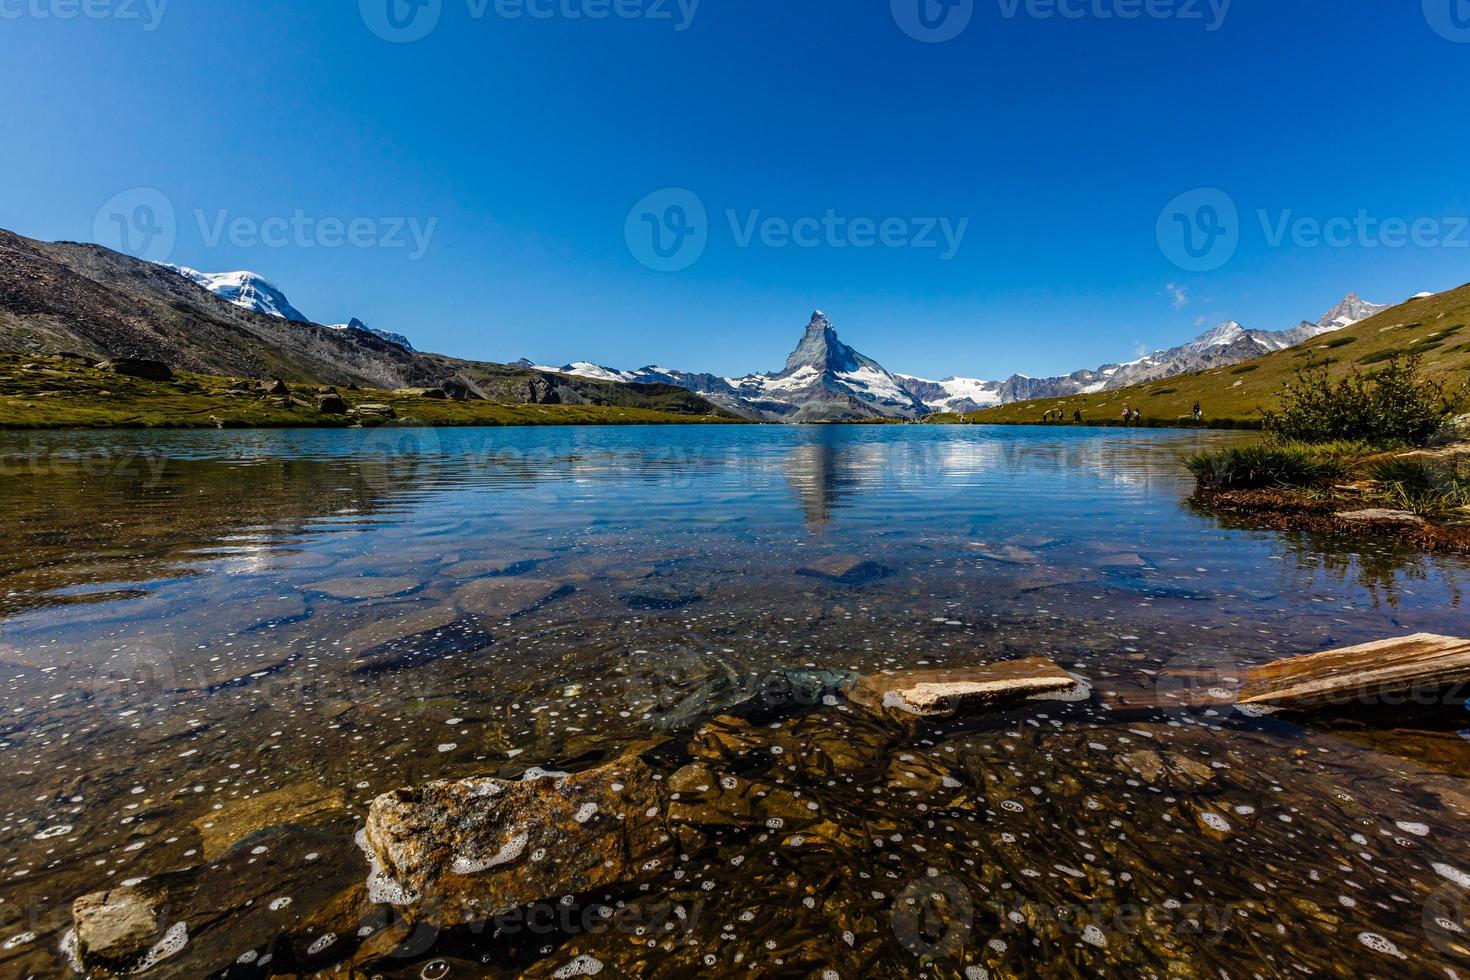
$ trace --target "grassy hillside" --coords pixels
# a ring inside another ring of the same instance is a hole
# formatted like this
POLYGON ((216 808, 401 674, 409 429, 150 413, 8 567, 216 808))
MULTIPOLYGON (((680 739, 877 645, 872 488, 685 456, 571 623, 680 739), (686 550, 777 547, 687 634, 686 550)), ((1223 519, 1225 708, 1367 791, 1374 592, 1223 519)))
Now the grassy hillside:
MULTIPOLYGON (((241 380, 217 375, 178 373, 173 381, 157 382, 119 376, 69 358, 0 354, 0 429, 33 429, 75 427, 134 428, 177 427, 346 427, 357 421, 352 416, 319 412, 314 405, 318 386, 289 383, 291 391, 305 406, 277 396, 262 398, 255 390, 231 390, 241 380)), ((625 406, 498 403, 479 401, 456 402, 382 390, 337 388, 348 407, 371 403, 391 405, 401 424, 461 426, 607 424, 667 424, 741 421, 735 419, 625 406)))
POLYGON ((1039 424, 1045 412, 1061 410, 1069 421, 1078 408, 1088 424, 1119 424, 1125 404, 1143 413, 1145 426, 1190 425, 1193 402, 1200 401, 1209 425, 1220 427, 1258 427, 1263 409, 1277 408, 1277 395, 1298 368, 1325 361, 1336 375, 1355 367, 1370 371, 1397 352, 1423 355, 1422 372, 1453 387, 1470 378, 1470 289, 1469 285, 1433 297, 1411 300, 1352 327, 1231 367, 1179 376, 1112 391, 1015 403, 961 416, 936 416, 931 421, 1003 424, 1039 424))

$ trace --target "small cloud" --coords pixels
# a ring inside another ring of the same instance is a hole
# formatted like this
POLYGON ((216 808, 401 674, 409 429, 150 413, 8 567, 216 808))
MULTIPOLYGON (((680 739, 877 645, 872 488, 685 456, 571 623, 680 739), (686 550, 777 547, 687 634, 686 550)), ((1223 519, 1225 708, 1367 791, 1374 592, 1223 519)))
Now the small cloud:
POLYGON ((1139 357, 1145 356, 1151 352, 1148 346, 1141 342, 1135 342, 1133 353, 1139 357))
POLYGON ((1199 315, 1194 322, 1196 327, 1203 327, 1207 325, 1209 319, 1204 315, 1199 315))
POLYGON ((1189 302, 1188 292, 1186 287, 1171 282, 1166 285, 1166 292, 1170 295, 1173 307, 1176 310, 1183 309, 1189 302))

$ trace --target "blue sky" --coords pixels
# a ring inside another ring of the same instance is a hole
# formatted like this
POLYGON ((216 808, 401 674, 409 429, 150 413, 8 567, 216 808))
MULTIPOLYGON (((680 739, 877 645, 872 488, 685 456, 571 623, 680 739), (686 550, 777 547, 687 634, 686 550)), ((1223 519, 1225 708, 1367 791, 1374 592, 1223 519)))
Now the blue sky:
POLYGON ((487 0, 435 0, 418 12, 397 0, 400 23, 432 31, 407 44, 384 41, 388 0, 85 0, 0 0, 0 225, 39 239, 91 240, 160 195, 175 212, 170 260, 214 272, 248 267, 275 280, 306 315, 327 323, 356 316, 446 354, 555 363, 584 358, 627 368, 650 363, 730 374, 778 369, 814 307, 826 310, 846 340, 895 370, 935 377, 1058 373, 1173 344, 1224 318, 1273 329, 1317 316, 1350 289, 1381 303, 1469 281, 1470 33, 1466 0, 1235 0, 1149 0, 1158 16, 1122 17, 1146 0, 963 0, 953 10, 922 0, 946 42, 922 41, 915 0, 487 0), (1180 225, 1163 212, 1179 194, 1216 187, 1238 214, 1221 248, 1194 261, 1170 237, 1222 226, 1193 195, 1180 225), (696 260, 672 272, 650 247, 652 229, 691 228, 696 260), (1310 223, 1361 216, 1372 224, 1316 243, 1310 223), (1396 246, 1392 220, 1420 221, 1418 240, 1396 246), (668 210, 691 194, 706 216, 668 210))

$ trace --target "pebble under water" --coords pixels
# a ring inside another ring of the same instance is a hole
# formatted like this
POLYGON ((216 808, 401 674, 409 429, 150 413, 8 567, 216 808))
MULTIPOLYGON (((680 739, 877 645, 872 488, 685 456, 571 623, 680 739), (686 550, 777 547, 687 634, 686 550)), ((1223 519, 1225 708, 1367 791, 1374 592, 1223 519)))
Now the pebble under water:
POLYGON ((73 900, 122 885, 154 882, 183 896, 141 976, 519 977, 1431 977, 1470 978, 1470 715, 1462 698, 1306 718, 1252 717, 1231 709, 1118 710, 1119 698, 1154 691, 1165 668, 1204 665, 1216 672, 1417 631, 1467 635, 1462 589, 1470 564, 1360 540, 1258 531, 1195 510, 1182 457, 1251 435, 1055 428, 733 427, 16 434, 0 436, 0 764, 0 976, 71 976, 73 900), (485 923, 441 929, 393 911, 394 883, 374 873, 359 841, 368 805, 381 793, 431 780, 576 772, 636 752, 687 815, 674 860, 620 889, 556 896, 485 923), (857 709, 841 695, 841 679, 896 668, 947 667, 1046 656, 1090 684, 1088 696, 962 719, 900 726, 857 709))

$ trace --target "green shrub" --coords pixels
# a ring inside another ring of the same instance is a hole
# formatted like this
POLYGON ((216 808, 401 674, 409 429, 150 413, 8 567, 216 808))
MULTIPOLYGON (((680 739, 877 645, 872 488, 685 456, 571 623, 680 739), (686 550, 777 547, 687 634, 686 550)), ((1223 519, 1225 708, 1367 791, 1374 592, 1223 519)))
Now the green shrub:
POLYGON ((1359 338, 1355 336, 1344 336, 1328 342, 1325 346, 1331 349, 1337 349, 1357 342, 1359 338))
POLYGON ((1470 463, 1398 458, 1392 458, 1372 463, 1367 473, 1389 502, 1399 507, 1421 513, 1453 509, 1470 505, 1470 463))
POLYGON ((1157 397, 1178 394, 1178 388, 1167 388, 1159 390, 1150 393, 1149 397, 1157 397))
POLYGON ((1402 349, 1394 348, 1369 354, 1358 359, 1357 364, 1365 366, 1390 360, 1403 357, 1406 352, 1402 349))
POLYGON ((1345 376, 1333 381, 1324 363, 1299 370, 1282 393, 1280 411, 1265 412, 1265 428, 1280 440, 1319 443, 1341 440, 1359 440, 1378 445, 1424 445, 1452 416, 1461 396, 1447 397, 1443 386, 1419 375, 1419 357, 1393 354, 1382 369, 1367 375, 1355 369, 1345 376))
POLYGON ((1270 442, 1258 445, 1232 448, 1217 452, 1196 454, 1185 461, 1202 489, 1223 490, 1256 489, 1271 487, 1315 487, 1340 479, 1348 473, 1356 447, 1349 448, 1308 446, 1286 443, 1270 442))
POLYGON ((1231 375, 1244 375, 1255 371, 1259 369, 1259 364, 1247 364, 1235 368, 1230 371, 1231 375))

